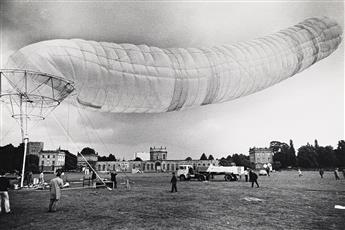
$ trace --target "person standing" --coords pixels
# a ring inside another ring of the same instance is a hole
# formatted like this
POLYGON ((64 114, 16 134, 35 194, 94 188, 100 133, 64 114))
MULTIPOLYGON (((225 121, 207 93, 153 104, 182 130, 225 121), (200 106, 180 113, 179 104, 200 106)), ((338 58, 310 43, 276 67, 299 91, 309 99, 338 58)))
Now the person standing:
POLYGON ((10 186, 9 179, 4 176, 5 174, 6 173, 2 170, 1 169, 0 176, 0 212, 1 214, 3 204, 1 203, 4 203, 5 213, 9 213, 11 212, 10 207, 9 197, 8 193, 8 189, 10 186))
POLYGON ((39 176, 39 180, 40 184, 44 184, 44 174, 42 170, 39 176))
POLYGON ((111 180, 113 183, 113 189, 116 188, 117 188, 117 182, 116 178, 117 174, 116 172, 112 172, 111 175, 111 180))
POLYGON ((321 167, 319 170, 319 175, 320 173, 321 178, 323 178, 324 171, 321 167))
POLYGON ((335 178, 336 180, 340 180, 338 168, 337 167, 334 171, 335 178))
POLYGON ((172 185, 171 192, 174 192, 174 189, 176 193, 177 191, 177 179, 175 175, 175 172, 172 173, 171 183, 172 185))
POLYGON ((298 175, 299 177, 303 176, 303 175, 300 169, 298 169, 298 175))
POLYGON ((259 185, 257 181, 258 177, 256 173, 255 173, 251 170, 249 170, 249 181, 252 182, 252 186, 251 187, 255 186, 254 185, 255 182, 258 188, 259 186, 259 185))
POLYGON ((56 210, 57 204, 61 197, 61 190, 63 187, 63 181, 61 178, 61 172, 60 169, 57 173, 55 178, 50 181, 50 197, 49 212, 55 212, 56 210))
POLYGON ((268 165, 267 166, 265 169, 267 173, 268 176, 270 176, 270 169, 268 165))

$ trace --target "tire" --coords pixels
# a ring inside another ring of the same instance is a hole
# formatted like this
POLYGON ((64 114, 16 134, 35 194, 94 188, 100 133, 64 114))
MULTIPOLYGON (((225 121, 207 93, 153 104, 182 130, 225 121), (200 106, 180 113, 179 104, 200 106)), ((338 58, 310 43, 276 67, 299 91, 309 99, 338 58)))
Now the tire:
POLYGON ((205 181, 205 176, 203 175, 199 175, 198 178, 199 181, 205 181))
POLYGON ((227 181, 231 181, 232 179, 231 175, 225 175, 225 180, 227 181))
POLYGON ((180 175, 180 181, 185 181, 186 179, 187 178, 183 175, 180 175))

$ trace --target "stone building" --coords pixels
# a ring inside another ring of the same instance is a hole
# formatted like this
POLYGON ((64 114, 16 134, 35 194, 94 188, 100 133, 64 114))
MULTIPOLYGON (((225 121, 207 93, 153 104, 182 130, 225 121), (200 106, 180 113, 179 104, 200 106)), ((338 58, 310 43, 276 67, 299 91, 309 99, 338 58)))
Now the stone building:
POLYGON ((269 148, 256 148, 254 147, 249 149, 249 153, 250 161, 251 165, 256 169, 261 169, 265 168, 262 166, 269 163, 272 164, 273 164, 273 151, 269 148))
POLYGON ((166 160, 167 158, 167 151, 166 147, 162 148, 164 147, 156 147, 158 148, 154 147, 150 147, 150 161, 161 160, 166 160))
POLYGON ((170 172, 177 171, 179 165, 187 165, 185 164, 192 165, 195 169, 198 167, 207 167, 212 164, 218 166, 219 163, 218 160, 192 160, 188 161, 184 160, 167 160, 168 153, 166 147, 150 147, 150 160, 144 161, 98 161, 95 165, 95 169, 99 171, 113 171, 136 172, 138 169, 142 172, 170 172))
POLYGON ((75 169, 76 165, 75 163, 77 157, 67 151, 59 149, 55 150, 41 150, 39 154, 39 169, 42 171, 48 171, 53 172, 55 173, 57 169, 75 169))

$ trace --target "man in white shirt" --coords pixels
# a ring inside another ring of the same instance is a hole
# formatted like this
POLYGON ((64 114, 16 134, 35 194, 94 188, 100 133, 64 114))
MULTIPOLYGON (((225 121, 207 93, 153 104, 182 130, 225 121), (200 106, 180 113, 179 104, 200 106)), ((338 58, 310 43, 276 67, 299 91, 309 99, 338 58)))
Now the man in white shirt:
POLYGON ((50 197, 49 212, 55 212, 57 204, 61 197, 61 188, 63 188, 63 181, 61 178, 61 173, 62 172, 58 171, 55 178, 50 181, 50 197))

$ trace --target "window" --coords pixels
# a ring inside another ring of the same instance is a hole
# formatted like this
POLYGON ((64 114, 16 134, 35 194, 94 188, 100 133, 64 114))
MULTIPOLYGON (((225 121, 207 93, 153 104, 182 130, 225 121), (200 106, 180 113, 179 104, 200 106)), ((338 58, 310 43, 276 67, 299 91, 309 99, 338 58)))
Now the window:
POLYGON ((171 170, 174 171, 174 164, 171 165, 171 170))
POLYGON ((55 165, 55 161, 52 161, 52 165, 55 165))
POLYGON ((101 171, 101 165, 98 165, 98 171, 101 171))
POLYGON ((113 165, 113 169, 115 172, 115 165, 113 165))
POLYGON ((103 165, 103 171, 105 171, 105 165, 103 165))
POLYGON ((162 169, 165 170, 165 164, 162 164, 162 169))
POLYGON ((148 163, 147 166, 147 170, 149 170, 150 165, 148 163))
POLYGON ((50 155, 47 155, 47 158, 50 158, 50 155))
POLYGON ((151 170, 155 169, 154 168, 154 165, 152 163, 151 165, 151 170))
POLYGON ((42 155, 42 158, 45 158, 45 155, 42 155))
POLYGON ((170 168, 170 164, 167 164, 167 169, 169 172, 170 168))
POLYGON ((43 166, 44 165, 44 161, 41 161, 41 165, 43 166))
POLYGON ((166 155, 164 153, 163 155, 163 160, 167 159, 166 158, 166 155))
POLYGON ((55 158, 55 155, 53 155, 53 158, 55 158))

